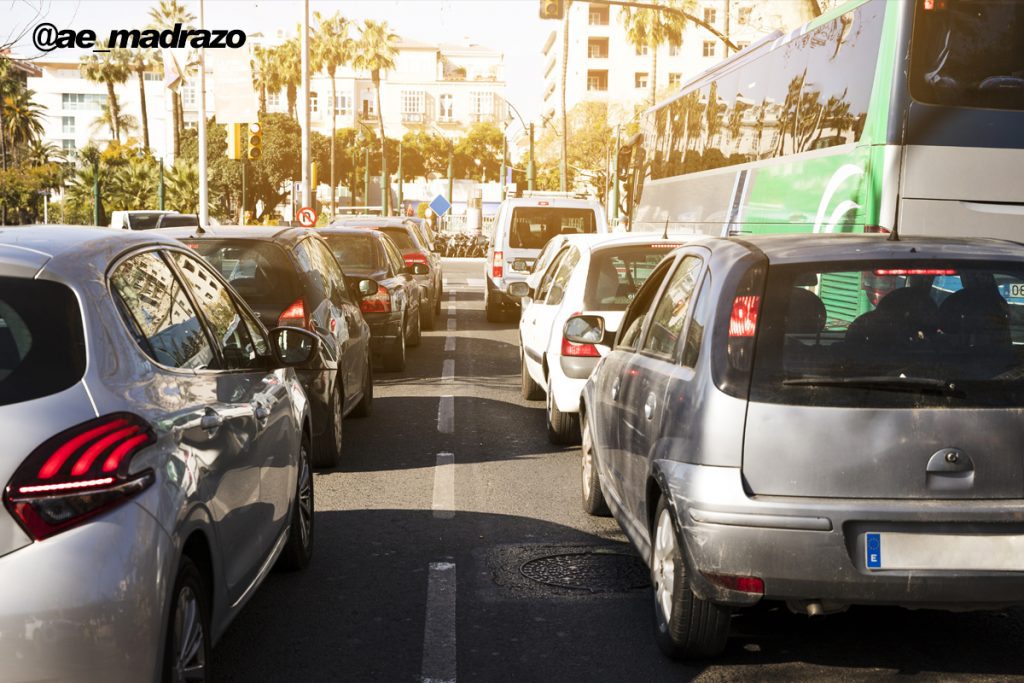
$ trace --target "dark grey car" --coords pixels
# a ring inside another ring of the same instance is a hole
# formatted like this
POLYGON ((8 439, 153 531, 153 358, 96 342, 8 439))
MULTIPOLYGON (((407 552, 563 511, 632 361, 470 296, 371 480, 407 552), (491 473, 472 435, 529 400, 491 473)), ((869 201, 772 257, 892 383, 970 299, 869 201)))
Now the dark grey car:
MULTIPOLYGON (((1024 385, 1024 247, 990 240, 888 240, 874 236, 801 235, 735 239, 700 239, 677 250, 658 266, 627 311, 613 350, 601 363, 584 390, 582 481, 584 508, 594 514, 610 509, 652 570, 658 643, 670 656, 709 656, 722 650, 728 634, 729 610, 769 599, 786 601, 791 610, 812 615, 842 610, 852 604, 884 604, 955 609, 998 608, 1024 602, 1024 385)), ((596 338, 603 332, 598 318, 570 318, 573 334, 596 338)))

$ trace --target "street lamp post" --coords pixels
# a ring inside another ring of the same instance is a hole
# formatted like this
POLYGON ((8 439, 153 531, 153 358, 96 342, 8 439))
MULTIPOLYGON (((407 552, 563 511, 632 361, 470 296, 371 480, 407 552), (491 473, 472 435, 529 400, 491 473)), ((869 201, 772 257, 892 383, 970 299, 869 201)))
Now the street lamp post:
POLYGON ((399 139, 398 156, 398 186, 397 205, 398 215, 401 215, 404 198, 403 193, 403 150, 402 141, 399 139))
POLYGON ((535 191, 535 175, 534 152, 534 125, 532 122, 529 126, 529 152, 528 175, 528 191, 535 191))

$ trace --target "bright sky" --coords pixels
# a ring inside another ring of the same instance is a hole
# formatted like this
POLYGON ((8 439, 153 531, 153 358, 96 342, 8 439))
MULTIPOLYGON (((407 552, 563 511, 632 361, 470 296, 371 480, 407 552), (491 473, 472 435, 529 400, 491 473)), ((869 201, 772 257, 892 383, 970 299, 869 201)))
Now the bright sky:
MULTIPOLYGON (((535 117, 540 107, 542 72, 541 48, 544 40, 553 27, 551 22, 538 19, 538 0, 310 0, 310 11, 328 15, 338 11, 348 18, 384 20, 401 36, 415 41, 463 44, 474 43, 504 52, 508 100, 529 120, 535 117)), ((112 29, 144 28, 148 21, 148 11, 157 2, 144 0, 0 0, 0 44, 8 42, 28 27, 29 33, 14 48, 15 54, 26 57, 38 54, 31 43, 30 28, 41 22, 51 22, 59 28, 92 29, 101 37, 112 29)), ((293 30, 301 20, 302 4, 299 0, 205 0, 206 28, 240 29, 273 36, 279 28, 293 30)), ((199 0, 187 0, 185 4, 198 16, 199 0)))

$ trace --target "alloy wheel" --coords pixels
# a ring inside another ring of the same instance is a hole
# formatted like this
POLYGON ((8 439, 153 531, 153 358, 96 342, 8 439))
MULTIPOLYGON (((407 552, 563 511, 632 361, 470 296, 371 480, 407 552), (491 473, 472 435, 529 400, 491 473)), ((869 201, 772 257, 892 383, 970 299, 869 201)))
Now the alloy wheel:
POLYGON ((174 633, 173 639, 174 664, 173 675, 176 683, 207 681, 205 635, 203 626, 198 598, 189 585, 182 587, 178 597, 173 623, 174 633))
POLYGON ((313 519, 313 500, 312 475, 306 446, 302 445, 300 453, 301 461, 299 477, 298 502, 299 506, 301 542, 303 548, 308 548, 311 536, 313 519))
POLYGON ((675 578, 675 565, 677 554, 677 542, 672 519, 670 511, 666 508, 661 511, 657 524, 653 554, 652 570, 656 600, 667 623, 671 621, 675 578))
POLYGON ((589 499, 591 495, 591 485, 594 463, 588 426, 585 422, 582 426, 582 442, 581 446, 582 456, 582 486, 584 499, 589 499))

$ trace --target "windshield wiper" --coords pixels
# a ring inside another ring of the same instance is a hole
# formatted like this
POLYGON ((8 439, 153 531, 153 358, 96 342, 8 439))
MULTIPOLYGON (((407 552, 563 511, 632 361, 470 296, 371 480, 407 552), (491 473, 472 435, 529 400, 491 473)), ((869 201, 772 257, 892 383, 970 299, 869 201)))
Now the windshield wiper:
POLYGON ((936 393, 953 396, 963 396, 963 391, 952 382, 940 379, 911 377, 873 376, 861 377, 839 377, 835 378, 821 377, 812 377, 784 380, 782 385, 789 386, 806 386, 845 387, 861 389, 872 389, 894 391, 936 393))

